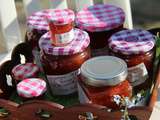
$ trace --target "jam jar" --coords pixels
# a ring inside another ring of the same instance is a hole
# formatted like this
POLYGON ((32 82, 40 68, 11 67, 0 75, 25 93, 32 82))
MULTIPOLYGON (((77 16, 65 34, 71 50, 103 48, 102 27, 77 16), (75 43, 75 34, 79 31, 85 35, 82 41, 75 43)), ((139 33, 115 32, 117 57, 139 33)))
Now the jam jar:
POLYGON ((149 79, 148 79, 150 75, 152 72, 152 67, 154 56, 155 40, 153 35, 147 31, 139 29, 135 29, 131 30, 125 30, 118 32, 111 36, 111 37, 109 40, 109 42, 110 54, 116 56, 125 60, 128 66, 128 79, 133 87, 134 87, 134 91, 146 90, 150 87, 152 81, 149 79))
POLYGON ((98 4, 96 5, 90 6, 86 8, 83 9, 76 14, 76 21, 75 19, 76 25, 77 27, 86 31, 87 31, 90 37, 91 42, 90 44, 93 56, 103 55, 107 55, 108 51, 108 46, 107 42, 110 36, 116 32, 122 30, 123 28, 123 24, 125 19, 125 15, 124 11, 120 8, 112 5, 104 4, 98 4))
POLYGON ((46 83, 43 79, 37 78, 28 78, 23 80, 17 84, 17 91, 18 95, 22 98, 20 99, 24 101, 28 100, 37 99, 42 99, 43 96, 47 89, 47 87, 46 83))
POLYGON ((45 72, 47 76, 48 82, 52 91, 53 95, 66 95, 71 94, 77 91, 77 76, 79 73, 79 69, 82 63, 86 61, 86 60, 90 58, 90 50, 89 46, 90 40, 88 34, 84 31, 75 28, 74 31, 74 38, 71 43, 70 43, 65 46, 53 46, 50 40, 51 39, 51 35, 50 32, 49 32, 42 36, 39 42, 40 49, 40 54, 41 62, 43 66, 45 72))
POLYGON ((69 43, 73 40, 74 37, 73 24, 75 17, 75 15, 73 11, 69 9, 56 9, 52 12, 51 12, 50 16, 47 17, 47 21, 48 21, 51 34, 51 41, 53 45, 58 46, 63 46, 69 43))
MULTIPOLYGON (((116 108, 117 106, 114 101, 114 95, 119 95, 125 97, 129 97, 129 99, 132 95, 132 88, 130 84, 127 79, 127 65, 124 60, 121 59, 113 56, 98 56, 100 57, 95 57, 91 59, 90 59, 83 63, 80 69, 79 81, 79 85, 82 91, 79 91, 79 96, 84 98, 88 98, 91 103, 102 105, 106 106, 110 108, 116 108), (81 93, 84 95, 86 95, 86 97, 82 96, 81 93), (82 92, 83 90, 84 92, 84 93, 82 92)), ((83 102, 85 102, 84 99, 83 102)))
POLYGON ((16 83, 18 83, 24 79, 29 78, 36 77, 40 76, 38 75, 40 71, 40 70, 38 66, 36 64, 32 63, 27 63, 23 64, 19 64, 15 66, 12 70, 11 75, 12 73, 12 78, 14 79, 16 83))
POLYGON ((46 10, 39 11, 34 13, 30 16, 27 19, 27 30, 25 38, 26 43, 27 42, 29 42, 32 47, 32 49, 36 47, 38 47, 39 49, 38 42, 39 40, 42 35, 49 31, 49 27, 48 23, 46 19, 46 17, 50 15, 50 13, 54 10, 50 9, 46 9, 46 10))

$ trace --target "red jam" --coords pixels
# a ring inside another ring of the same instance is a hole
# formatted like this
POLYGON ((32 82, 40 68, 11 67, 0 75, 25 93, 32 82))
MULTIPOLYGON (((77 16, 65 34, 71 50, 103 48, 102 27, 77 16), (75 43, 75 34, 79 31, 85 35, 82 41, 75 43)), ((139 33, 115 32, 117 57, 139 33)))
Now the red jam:
POLYGON ((117 108, 117 106, 115 102, 113 100, 113 96, 115 95, 126 96, 131 97, 132 95, 132 88, 130 84, 127 80, 126 80, 121 83, 115 86, 111 86, 99 87, 95 87, 87 85, 81 82, 81 84, 80 84, 82 88, 85 92, 89 99, 92 103, 106 106, 110 108, 117 108))
POLYGON ((143 30, 136 29, 134 30, 124 30, 115 34, 110 38, 109 43, 110 50, 109 51, 110 55, 112 55, 118 57, 122 59, 127 63, 128 69, 128 79, 133 87, 134 87, 134 91, 137 92, 143 89, 144 90, 149 89, 151 86, 151 82, 152 82, 149 77, 152 73, 152 69, 154 56, 154 45, 155 41, 152 35, 148 32, 143 30))
POLYGON ((90 42, 88 34, 84 31, 78 29, 74 29, 74 35, 75 37, 73 41, 65 46, 57 47, 58 46, 53 46, 51 42, 50 43, 51 34, 50 32, 46 33, 40 40, 40 49, 41 47, 40 56, 42 65, 45 72, 51 89, 53 94, 56 95, 66 95, 71 94, 77 91, 77 77, 79 74, 79 69, 81 65, 82 64, 88 59, 90 58, 90 53, 89 42, 90 42))
MULTIPOLYGON (((81 72, 79 79, 79 84, 90 102, 96 104, 103 105, 113 109, 118 107, 114 101, 114 95, 117 95, 130 98, 132 95, 132 88, 130 84, 127 79, 127 66, 125 62, 123 60, 116 57, 110 56, 101 56, 99 57, 95 57, 89 60, 82 64, 81 69, 80 68, 81 72), (115 68, 116 66, 116 70, 115 68)), ((82 92, 82 90, 81 92, 79 88, 79 93, 80 97, 84 95, 80 93, 82 92)))

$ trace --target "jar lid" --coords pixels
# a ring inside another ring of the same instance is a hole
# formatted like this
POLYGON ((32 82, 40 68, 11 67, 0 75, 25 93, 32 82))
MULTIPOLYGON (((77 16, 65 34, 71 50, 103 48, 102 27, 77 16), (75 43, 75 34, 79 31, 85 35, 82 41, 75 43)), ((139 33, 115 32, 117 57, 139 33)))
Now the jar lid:
POLYGON ((54 9, 54 11, 52 11, 50 15, 47 16, 47 20, 54 22, 54 24, 59 24, 57 25, 62 24, 67 24, 73 22, 75 18, 75 15, 73 11, 69 9, 54 9))
POLYGON ((155 44, 155 40, 153 35, 147 31, 138 29, 134 29, 132 30, 124 30, 116 33, 110 37, 109 42, 109 48, 115 52, 127 55, 136 54, 141 54, 149 51, 153 48, 155 44))
POLYGON ((74 31, 74 38, 70 43, 65 46, 53 46, 50 39, 51 39, 51 35, 50 32, 47 33, 42 36, 39 41, 39 45, 40 49, 44 51, 46 54, 57 55, 71 55, 81 52, 89 46, 90 40, 87 32, 75 28, 74 31))
POLYGON ((120 26, 124 23, 125 18, 125 14, 121 8, 112 5, 104 4, 98 4, 96 5, 90 6, 86 8, 85 8, 77 13, 76 18, 76 23, 79 28, 92 32, 99 31, 110 30, 116 28, 120 26))
POLYGON ((27 63, 23 64, 20 64, 15 66, 12 70, 13 77, 17 80, 22 80, 26 78, 35 77, 38 71, 39 71, 39 67, 35 64, 31 63, 27 63))
POLYGON ((50 15, 50 13, 54 10, 52 9, 46 9, 48 10, 44 10, 33 13, 32 15, 27 18, 27 25, 29 28, 30 29, 46 30, 49 30, 49 26, 47 21, 46 18, 46 17, 50 15))
POLYGON ((28 98, 37 97, 41 95, 47 90, 46 86, 46 82, 44 80, 37 78, 31 78, 29 79, 25 79, 22 81, 18 83, 17 88, 18 95, 23 97, 28 98))
POLYGON ((98 57, 95 57, 91 59, 90 59, 83 63, 80 69, 83 82, 89 85, 97 87, 108 86, 114 86, 120 83, 125 80, 126 80, 127 74, 128 74, 127 69, 127 64, 122 59, 112 56, 102 56, 98 57))

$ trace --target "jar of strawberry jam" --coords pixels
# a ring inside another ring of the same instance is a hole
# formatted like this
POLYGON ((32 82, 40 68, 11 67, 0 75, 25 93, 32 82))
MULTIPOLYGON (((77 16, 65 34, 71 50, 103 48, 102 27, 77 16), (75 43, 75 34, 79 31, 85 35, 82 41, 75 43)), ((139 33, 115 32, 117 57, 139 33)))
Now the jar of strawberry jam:
POLYGON ((125 19, 125 15, 124 11, 120 8, 112 5, 104 4, 98 4, 96 5, 90 6, 86 8, 83 9, 76 14, 76 26, 81 29, 87 31, 90 37, 91 41, 90 45, 92 49, 92 52, 93 56, 102 55, 106 55, 108 52, 107 46, 108 46, 107 42, 110 36, 116 32, 122 30, 123 28, 123 24, 125 19))
POLYGON ((38 42, 41 36, 47 32, 48 30, 49 32, 49 28, 48 23, 46 19, 46 15, 47 16, 54 10, 50 9, 51 10, 47 9, 49 10, 44 10, 33 13, 32 15, 27 18, 27 30, 25 38, 26 43, 27 42, 29 42, 32 47, 33 50, 36 47, 40 48, 38 46, 38 42))
POLYGON ((65 46, 57 47, 59 46, 53 46, 50 40, 51 39, 51 35, 50 32, 49 32, 42 36, 39 42, 39 44, 41 51, 40 50, 41 61, 45 72, 47 76, 48 80, 51 90, 54 95, 67 95, 73 93, 77 91, 77 76, 79 73, 79 69, 82 63, 86 61, 86 60, 90 58, 90 50, 88 46, 89 46, 90 40, 88 34, 84 31, 78 29, 74 29, 74 38, 71 43, 70 43, 65 46))
POLYGON ((86 61, 87 62, 83 63, 80 69, 81 74, 80 72, 79 82, 82 89, 91 103, 93 103, 106 106, 110 108, 114 108, 117 106, 116 105, 113 100, 113 96, 116 95, 118 95, 126 97, 131 97, 132 95, 132 88, 130 84, 127 79, 127 66, 125 62, 121 59, 116 57, 110 56, 101 56, 99 57, 95 57, 86 61))
POLYGON ((52 12, 51 12, 50 16, 47 16, 47 19, 48 21, 51 34, 51 41, 53 45, 58 46, 63 46, 69 43, 73 40, 74 36, 73 25, 75 17, 74 12, 72 10, 68 9, 56 9, 52 12))
POLYGON ((147 31, 138 29, 133 29, 135 30, 125 30, 115 33, 109 40, 109 42, 110 54, 116 56, 125 60, 128 66, 128 79, 133 87, 136 88, 133 90, 138 91, 144 89, 144 90, 149 88, 151 84, 151 80, 148 79, 150 73, 152 73, 152 66, 154 55, 154 49, 155 41, 153 35, 147 31))

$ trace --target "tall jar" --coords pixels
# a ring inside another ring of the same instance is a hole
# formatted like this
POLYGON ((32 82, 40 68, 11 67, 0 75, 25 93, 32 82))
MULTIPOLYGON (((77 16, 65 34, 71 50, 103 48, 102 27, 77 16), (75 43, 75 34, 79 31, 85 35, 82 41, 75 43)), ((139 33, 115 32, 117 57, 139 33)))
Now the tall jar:
POLYGON ((89 46, 90 40, 88 34, 84 31, 78 29, 74 29, 74 38, 71 43, 70 43, 65 46, 57 47, 58 46, 53 46, 50 40, 51 39, 51 35, 50 32, 49 32, 42 36, 39 42, 39 44, 41 51, 40 50, 41 56, 41 61, 45 72, 47 76, 48 80, 51 90, 54 95, 66 95, 71 94, 77 91, 77 76, 79 73, 79 69, 81 65, 84 62, 88 59, 90 58, 90 51, 89 46))
POLYGON ((82 91, 79 91, 80 98, 82 96, 83 92, 84 90, 84 92, 91 103, 102 105, 106 106, 110 108, 115 108, 117 107, 115 103, 114 102, 114 95, 117 95, 130 98, 132 95, 132 88, 130 84, 127 79, 127 66, 124 60, 121 59, 113 56, 102 56, 98 57, 95 57, 86 61, 87 62, 83 63, 80 69, 80 77, 79 82, 82 89, 82 91))
POLYGON ((96 5, 90 6, 86 8, 83 9, 76 14, 76 26, 81 29, 87 31, 90 37, 91 41, 90 45, 92 50, 92 54, 93 56, 106 55, 108 52, 108 44, 107 42, 110 36, 116 32, 122 30, 123 28, 123 24, 125 19, 125 15, 124 11, 120 8, 112 5, 104 4, 98 4, 96 5))
POLYGON ((51 13, 52 9, 48 10, 44 10, 33 13, 32 15, 27 18, 27 30, 25 38, 26 43, 27 42, 29 42, 32 47, 32 49, 37 48, 39 48, 38 42, 41 36, 47 32, 48 30, 49 32, 49 28, 48 23, 46 19, 46 15, 47 16, 51 13))
POLYGON ((154 56, 154 52, 155 40, 152 34, 147 31, 138 29, 134 29, 132 30, 125 30, 115 33, 109 40, 109 42, 110 54, 116 56, 125 60, 128 66, 128 70, 129 74, 128 75, 128 79, 133 87, 134 87, 134 91, 136 92, 149 89, 152 80, 148 79, 152 72, 152 67, 154 56))
POLYGON ((69 9, 56 9, 52 12, 51 12, 50 16, 47 16, 47 21, 48 21, 51 34, 51 41, 54 46, 64 46, 68 44, 73 40, 74 36, 73 25, 75 17, 75 15, 73 11, 69 9))

